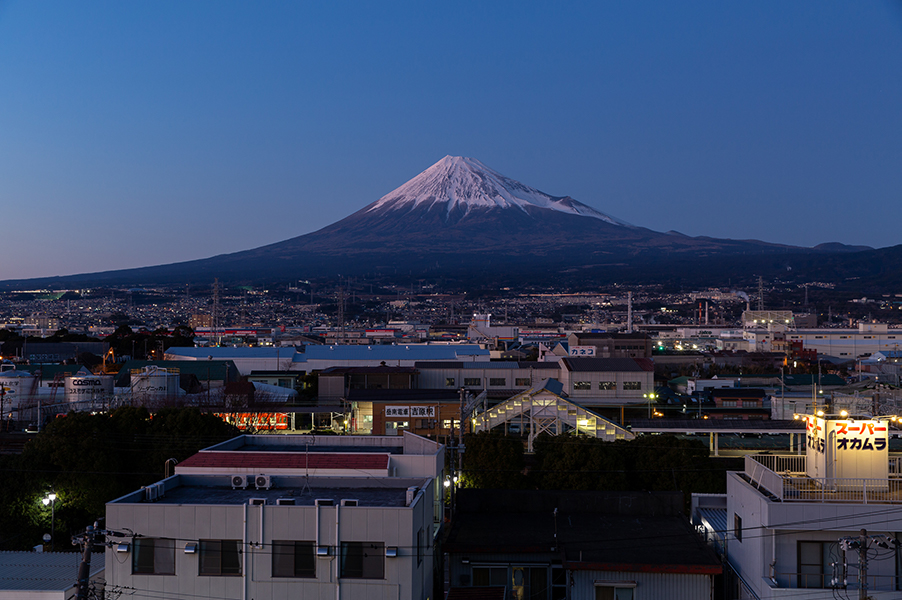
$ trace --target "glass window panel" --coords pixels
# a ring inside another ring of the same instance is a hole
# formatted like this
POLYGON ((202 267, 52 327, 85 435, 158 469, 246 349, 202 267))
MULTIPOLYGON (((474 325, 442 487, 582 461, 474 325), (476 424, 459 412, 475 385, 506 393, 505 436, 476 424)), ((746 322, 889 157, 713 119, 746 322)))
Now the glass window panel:
POLYGON ((175 574, 175 544, 173 539, 156 539, 154 542, 154 573, 161 574, 175 574))

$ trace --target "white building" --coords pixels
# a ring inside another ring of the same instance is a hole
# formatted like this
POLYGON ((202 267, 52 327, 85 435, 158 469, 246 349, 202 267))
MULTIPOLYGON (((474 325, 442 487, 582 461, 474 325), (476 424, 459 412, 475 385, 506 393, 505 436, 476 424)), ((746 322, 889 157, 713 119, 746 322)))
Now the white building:
POLYGON ((725 535, 709 525, 711 535, 720 537, 729 563, 740 579, 738 598, 806 598, 857 597, 865 580, 869 599, 900 598, 902 563, 896 540, 902 530, 902 482, 899 457, 888 456, 889 419, 805 416, 807 430, 805 454, 745 456, 745 471, 728 473, 725 515, 725 535), (867 579, 862 576, 861 554, 853 546, 865 529, 867 579), (822 595, 813 595, 812 588, 824 590, 822 595))
POLYGON ((444 461, 443 446, 407 433, 395 438, 312 436, 242 436, 202 451, 178 465, 174 476, 106 504, 106 529, 125 532, 127 536, 107 551, 107 590, 170 598, 253 598, 416 599, 435 598, 435 543, 441 528, 441 495, 437 490, 444 461))

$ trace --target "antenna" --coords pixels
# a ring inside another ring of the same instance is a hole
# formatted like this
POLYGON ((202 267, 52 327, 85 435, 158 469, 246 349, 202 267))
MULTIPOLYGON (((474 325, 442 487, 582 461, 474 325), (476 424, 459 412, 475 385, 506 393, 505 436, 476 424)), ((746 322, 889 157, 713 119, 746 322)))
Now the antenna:
POLYGON ((764 290, 763 277, 759 275, 758 282, 758 311, 764 311, 764 290))

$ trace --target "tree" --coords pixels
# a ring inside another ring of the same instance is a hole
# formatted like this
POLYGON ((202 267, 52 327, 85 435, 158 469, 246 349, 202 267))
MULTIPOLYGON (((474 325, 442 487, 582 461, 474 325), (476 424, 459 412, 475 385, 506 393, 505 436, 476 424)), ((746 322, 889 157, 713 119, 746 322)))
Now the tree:
POLYGON ((52 489, 57 493, 56 522, 58 535, 77 531, 104 514, 106 502, 161 479, 166 459, 183 460, 204 448, 235 436, 239 431, 214 415, 202 413, 197 408, 163 409, 152 416, 144 407, 122 407, 110 413, 92 414, 74 412, 50 422, 44 430, 28 443, 20 456, 0 458, 0 479, 0 531, 22 530, 27 534, 3 541, 3 549, 29 548, 36 543, 35 532, 43 526, 46 516, 36 506, 43 494, 52 489))
POLYGON ((463 456, 463 486, 487 489, 522 489, 526 483, 524 472, 525 468, 523 443, 518 439, 503 435, 486 432, 466 435, 464 439, 465 449, 463 456))

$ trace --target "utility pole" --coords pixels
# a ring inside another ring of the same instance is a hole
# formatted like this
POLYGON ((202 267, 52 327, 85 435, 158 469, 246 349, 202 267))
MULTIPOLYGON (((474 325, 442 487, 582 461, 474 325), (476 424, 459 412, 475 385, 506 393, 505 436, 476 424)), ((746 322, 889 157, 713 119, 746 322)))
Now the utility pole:
POLYGON ((861 529, 859 539, 859 573, 859 600, 867 600, 867 591, 868 587, 867 578, 867 556, 868 544, 867 529, 861 529))
POLYGON ((91 553, 94 543, 94 537, 95 527, 89 525, 79 543, 78 538, 73 538, 73 542, 82 546, 82 559, 78 570, 77 591, 76 600, 87 600, 89 588, 90 570, 91 553))

